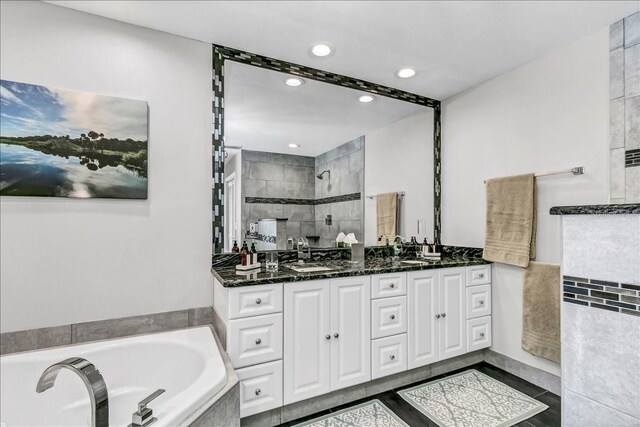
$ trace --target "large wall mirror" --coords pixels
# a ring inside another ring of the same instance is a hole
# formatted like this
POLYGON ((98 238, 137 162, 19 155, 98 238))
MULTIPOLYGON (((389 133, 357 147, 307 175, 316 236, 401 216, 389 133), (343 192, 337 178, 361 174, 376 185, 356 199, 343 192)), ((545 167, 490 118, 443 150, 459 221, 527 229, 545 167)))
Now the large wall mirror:
POLYGON ((439 102, 392 89, 225 48, 214 47, 214 253, 231 252, 235 241, 239 247, 244 241, 260 250, 287 249, 287 240, 305 238, 312 248, 334 247, 339 233, 353 234, 357 240, 369 246, 384 244, 386 239, 380 239, 381 221, 378 209, 387 209, 378 196, 387 193, 398 193, 395 229, 402 236, 439 242, 439 102))

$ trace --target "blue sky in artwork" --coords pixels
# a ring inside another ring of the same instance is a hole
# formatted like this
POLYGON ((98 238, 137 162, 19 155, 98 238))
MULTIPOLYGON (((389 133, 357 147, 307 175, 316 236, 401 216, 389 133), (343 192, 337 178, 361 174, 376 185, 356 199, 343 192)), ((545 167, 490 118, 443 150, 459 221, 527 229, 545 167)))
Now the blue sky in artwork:
POLYGON ((42 86, 4 80, 0 80, 0 136, 20 136, 49 135, 77 137, 82 133, 87 133, 92 130, 103 134, 108 138, 147 140, 147 102, 106 96, 85 92, 79 92, 49 88, 42 86))

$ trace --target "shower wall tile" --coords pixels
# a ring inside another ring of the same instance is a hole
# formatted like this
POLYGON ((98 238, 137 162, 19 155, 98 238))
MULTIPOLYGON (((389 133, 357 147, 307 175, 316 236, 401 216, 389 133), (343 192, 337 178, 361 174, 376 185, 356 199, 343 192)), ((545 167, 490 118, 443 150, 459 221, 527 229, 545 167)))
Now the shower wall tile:
POLYGON ((625 47, 629 47, 634 45, 640 43, 640 12, 637 12, 629 16, 624 19, 624 29, 625 47))
POLYGON ((624 96, 624 48, 618 48, 610 52, 609 66, 610 70, 610 99, 614 99, 619 97, 624 96))
POLYGON ((625 152, 625 148, 618 148, 610 150, 610 177, 611 181, 610 186, 610 198, 625 198, 625 163, 624 165, 625 152))
POLYGON ((623 20, 620 20, 615 23, 611 25, 609 30, 610 32, 609 39, 610 37, 609 44, 609 51, 623 46, 624 42, 624 35, 623 20))
POLYGON ((640 203, 640 166, 633 167, 625 167, 625 185, 626 203, 640 203))
POLYGON ((569 389, 565 389, 562 395, 563 425, 570 426, 578 426, 609 427, 613 426, 622 427, 636 427, 640 426, 640 419, 635 418, 615 410, 590 399, 569 389))
POLYGON ((71 344, 71 325, 50 327, 22 331, 10 332, 0 334, 0 355, 51 347, 67 345, 71 344))
POLYGON ((307 166, 284 165, 284 180, 288 182, 310 183, 313 184, 315 179, 314 169, 307 166))
POLYGON ((625 148, 625 99, 621 97, 610 101, 610 107, 609 111, 610 119, 610 148, 625 148))
POLYGON ((625 101, 625 149, 627 150, 640 149, 640 96, 636 96, 631 98, 627 98, 625 101))
MULTIPOLYGON (((246 175, 251 179, 257 179, 273 181, 284 181, 284 165, 280 164, 260 162, 247 162, 248 168, 246 175)), ((243 170, 243 174, 245 173, 243 170)))

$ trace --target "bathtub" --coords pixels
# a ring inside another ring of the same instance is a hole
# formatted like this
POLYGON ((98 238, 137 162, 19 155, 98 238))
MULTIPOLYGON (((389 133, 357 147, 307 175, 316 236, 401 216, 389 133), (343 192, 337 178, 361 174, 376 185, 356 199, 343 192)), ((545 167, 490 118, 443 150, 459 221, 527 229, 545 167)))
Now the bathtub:
POLYGON ((158 389, 166 389, 164 393, 148 405, 159 420, 152 427, 180 425, 225 386, 227 375, 225 366, 210 328, 206 326, 168 332, 107 340, 65 347, 6 355, 0 358, 0 426, 91 426, 91 409, 88 391, 79 376, 66 369, 61 370, 54 386, 42 393, 36 393, 36 385, 42 372, 52 364, 74 356, 85 358, 100 370, 108 389, 110 426, 127 426, 131 421, 131 414, 137 410, 138 402, 158 389))

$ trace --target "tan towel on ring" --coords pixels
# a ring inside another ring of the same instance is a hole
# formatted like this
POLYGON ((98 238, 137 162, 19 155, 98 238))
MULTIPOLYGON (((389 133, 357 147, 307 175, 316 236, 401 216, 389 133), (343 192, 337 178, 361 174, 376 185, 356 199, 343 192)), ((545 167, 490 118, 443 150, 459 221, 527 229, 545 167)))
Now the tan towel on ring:
POLYGON ((530 258, 535 258, 536 218, 536 199, 535 178, 534 174, 521 175, 487 180, 486 185, 487 208, 486 217, 485 244, 483 256, 484 260, 499 262, 524 267, 528 266, 530 258))
POLYGON ((391 242, 398 233, 397 225, 398 223, 398 209, 399 205, 398 200, 398 193, 395 192, 391 193, 378 194, 376 197, 377 207, 377 237, 384 236, 388 237, 391 242))
POLYGON ((532 354, 555 362, 560 363, 560 265, 532 262, 524 271, 523 288, 523 316, 522 349, 532 354))

